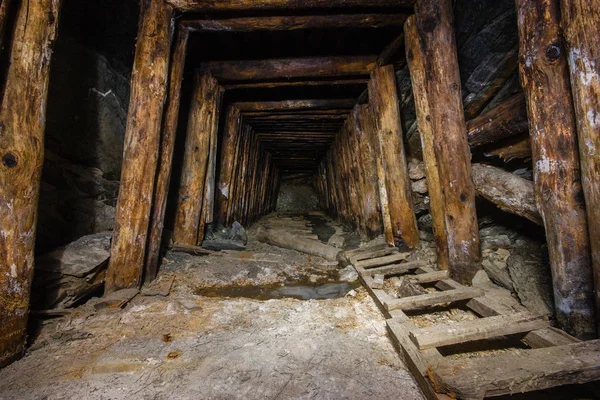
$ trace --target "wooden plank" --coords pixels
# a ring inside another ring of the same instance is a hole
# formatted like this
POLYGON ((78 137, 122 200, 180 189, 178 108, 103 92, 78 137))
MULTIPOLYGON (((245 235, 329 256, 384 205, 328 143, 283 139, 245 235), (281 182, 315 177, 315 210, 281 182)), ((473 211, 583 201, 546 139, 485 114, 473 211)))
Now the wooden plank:
POLYGON ((34 2, 18 2, 14 15, 6 8, 12 2, 4 0, 1 5, 0 11, 9 14, 0 15, 2 25, 11 26, 14 21, 13 30, 0 37, 0 41, 5 47, 1 55, 7 55, 2 77, 0 120, 0 290, 0 368, 20 356, 25 349, 31 285, 34 272, 33 267, 39 192, 44 156, 44 138, 50 70, 54 44, 56 40, 61 6, 61 0, 38 0, 34 2), (7 21, 9 15, 16 19, 7 21))
POLYGON ((523 93, 518 93, 505 101, 493 109, 467 122, 467 134, 469 144, 472 148, 499 141, 501 139, 518 135, 528 131, 528 124, 525 99, 523 93))
POLYGON ((388 265, 364 270, 364 275, 372 276, 376 274, 389 275, 396 275, 406 273, 417 268, 422 267, 426 263, 419 261, 414 262, 410 262, 397 264, 388 265))
POLYGON ((335 77, 368 75, 376 66, 376 56, 332 56, 330 57, 316 57, 276 59, 229 61, 209 61, 201 64, 200 69, 209 73, 220 81, 228 82, 237 81, 250 81, 280 79, 293 79, 323 77, 335 77))
POLYGON ((245 10, 263 11, 268 10, 295 10, 318 9, 343 8, 380 8, 397 7, 412 8, 415 0, 330 0, 326 1, 318 0, 254 0, 250 1, 246 0, 210 1, 189 0, 168 0, 166 1, 181 11, 188 12, 240 11, 245 10))
POLYGON ((468 288, 466 287, 462 289, 457 289, 407 297, 395 300, 384 304, 385 308, 389 310, 399 309, 404 310, 412 310, 426 308, 432 306, 459 301, 466 300, 482 296, 485 294, 484 290, 476 288, 468 288))
POLYGON ((350 255, 349 258, 353 263, 373 258, 381 257, 396 253, 398 252, 398 249, 394 247, 390 247, 386 244, 384 248, 380 249, 362 252, 355 255, 350 255))
POLYGON ((446 238, 449 251, 450 273, 453 278, 462 283, 470 283, 474 275, 480 268, 480 257, 479 232, 475 204, 475 192, 471 174, 471 156, 466 134, 466 126, 461 94, 461 85, 453 23, 453 6, 451 0, 417 0, 415 8, 417 39, 425 69, 425 93, 419 94, 427 97, 428 112, 433 140, 434 154, 436 161, 426 160, 426 164, 435 162, 439 175, 445 219, 446 238))
POLYGON ((383 289, 384 281, 384 275, 378 274, 374 275, 373 276, 371 287, 374 289, 383 289))
POLYGON ((448 275, 449 275, 447 270, 440 270, 438 271, 428 272, 412 276, 408 276, 410 281, 416 283, 427 283, 436 282, 442 280, 448 279, 448 275))
POLYGON ((155 280, 158 270, 161 245, 168 194, 171 179, 172 163, 179 116, 182 80, 185 63, 189 33, 184 30, 180 30, 177 35, 170 68, 169 87, 167 106, 163 123, 157 176, 154 191, 153 205, 145 267, 145 282, 155 280))
POLYGON ((571 384, 580 384, 600 380, 600 340, 591 341, 547 348, 523 350, 488 357, 476 358, 466 358, 452 362, 448 361, 442 361, 431 368, 429 375, 437 392, 451 394, 462 399, 481 399, 488 397, 541 390, 557 386, 571 384))
POLYGON ((596 32, 600 23, 600 14, 597 2, 581 0, 560 0, 561 10, 561 23, 568 53, 573 98, 581 167, 581 176, 587 214, 595 290, 597 328, 600 334, 600 149, 600 43, 592 32, 596 32))
POLYGON ((142 2, 140 22, 131 82, 130 101, 125 134, 122 170, 120 180, 119 194, 116 206, 115 225, 111 247, 111 255, 107 271, 105 292, 109 293, 115 290, 139 286, 142 278, 157 167, 164 107, 168 89, 169 68, 173 35, 173 8, 160 0, 142 2))
POLYGON ((539 316, 535 316, 528 312, 524 312, 510 315, 503 315, 478 319, 469 321, 464 321, 448 324, 440 324, 418 330, 411 332, 410 337, 420 350, 456 344, 514 334, 528 332, 550 326, 547 318, 539 316))
POLYGON ((539 348, 557 346, 565 345, 580 342, 580 340, 575 338, 574 337, 559 329, 552 327, 532 331, 521 340, 526 344, 532 348, 539 348))
POLYGON ((520 45, 519 72, 527 103, 532 143, 532 156, 536 199, 540 212, 543 216, 553 282, 556 317, 561 328, 581 339, 596 337, 595 306, 589 232, 587 228, 586 209, 580 177, 581 173, 577 140, 577 132, 571 94, 567 61, 567 52, 561 48, 562 32, 559 25, 560 15, 558 0, 545 0, 534 3, 526 0, 516 0, 520 45))
POLYGON ((406 328, 407 324, 393 319, 385 321, 390 334, 389 335, 394 345, 402 355, 407 366, 417 381, 428 400, 437 400, 446 399, 449 397, 435 393, 427 376, 428 369, 431 364, 442 358, 437 349, 432 349, 419 351, 409 338, 410 330, 406 328))
POLYGON ((284 31, 314 29, 369 28, 401 27, 408 14, 397 13, 381 14, 370 13, 372 14, 338 14, 316 15, 294 15, 226 18, 212 19, 186 19, 179 22, 181 26, 191 31, 202 31, 217 32, 221 31, 232 32, 275 31, 284 31))
POLYGON ((356 265, 366 269, 378 266, 386 265, 406 260, 410 255, 410 253, 398 253, 387 256, 359 261, 356 264, 356 265))

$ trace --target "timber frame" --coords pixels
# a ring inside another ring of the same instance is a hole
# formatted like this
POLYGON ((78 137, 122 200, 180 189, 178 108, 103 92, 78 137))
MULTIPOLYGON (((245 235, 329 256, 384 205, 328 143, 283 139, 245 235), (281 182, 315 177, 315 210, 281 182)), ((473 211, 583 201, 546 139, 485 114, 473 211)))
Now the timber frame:
MULTIPOLYGON (((502 206, 543 226, 547 233, 559 321, 569 333, 581 338, 595 337, 594 304, 600 308, 600 245, 598 120, 600 51, 597 42, 589 43, 583 31, 600 23, 600 17, 578 0, 573 7, 560 0, 541 0, 537 8, 528 1, 518 0, 520 48, 519 71, 525 95, 510 99, 491 115, 479 115, 481 104, 462 104, 450 0, 238 0, 222 1, 182 0, 143 0, 134 65, 120 191, 106 283, 106 292, 137 286, 157 273, 183 73, 189 35, 193 32, 314 29, 327 26, 372 28, 404 25, 404 32, 379 56, 291 59, 233 63, 207 62, 197 73, 198 98, 211 98, 211 104, 201 104, 191 112, 193 122, 208 127, 204 136, 186 138, 205 153, 187 155, 185 163, 203 166, 189 179, 201 204, 181 205, 175 239, 185 245, 200 245, 206 223, 250 222, 275 208, 283 157, 274 143, 281 137, 292 142, 303 135, 330 150, 310 158, 301 153, 303 143, 295 143, 299 155, 288 160, 318 170, 313 179, 326 209, 371 238, 383 232, 389 244, 419 245, 408 178, 390 56, 404 46, 413 84, 430 197, 439 266, 461 285, 467 285, 480 268, 479 234, 475 206, 476 193, 501 204, 502 199, 481 189, 490 171, 470 164, 470 148, 530 131, 530 155, 534 158, 535 184, 510 180, 508 185, 527 186, 528 193, 535 193, 536 207, 529 202, 517 208, 505 201, 502 206), (369 84, 361 99, 313 99, 273 102, 239 102, 221 111, 222 91, 236 88, 333 85, 341 82, 369 84), (196 19, 188 15, 227 11, 269 12, 269 18, 255 17, 196 19), (596 62, 592 86, 581 80, 582 51, 596 62), (274 132, 269 126, 301 116, 306 129, 274 132), (226 116, 225 136, 220 144, 216 139, 219 112, 226 116), (327 122, 327 129, 315 131, 309 119, 327 122), (558 136, 545 135, 546 130, 558 128, 558 136), (217 147, 223 148, 226 155, 217 160, 217 147), (322 13, 344 10, 343 17, 322 13), (559 21, 559 7, 568 18, 559 21), (567 39, 563 45, 561 22, 567 39), (256 188, 259 196, 249 196, 256 188)), ((0 226, 0 318, 8 323, 0 324, 0 367, 23 353, 33 266, 35 227, 43 151, 43 138, 51 49, 56 33, 61 0, 34 1, 26 19, 23 9, 18 9, 16 27, 21 33, 10 48, 12 63, 7 74, 0 115, 0 226), (34 140, 26 140, 15 132, 27 128, 34 140)), ((517 63, 516 49, 502 62, 508 70, 517 63)), ((7 11, 0 7, 0 32, 6 24, 7 11)), ((1 7, 8 7, 14 2, 4 0, 1 7)), ((185 193, 180 196, 180 205, 185 203, 185 193)))

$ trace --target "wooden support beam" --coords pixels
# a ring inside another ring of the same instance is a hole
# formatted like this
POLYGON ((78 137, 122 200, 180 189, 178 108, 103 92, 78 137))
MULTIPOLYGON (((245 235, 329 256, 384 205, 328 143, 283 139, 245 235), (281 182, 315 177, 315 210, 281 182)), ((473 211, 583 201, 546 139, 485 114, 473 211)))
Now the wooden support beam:
POLYGON ((179 114, 182 81, 187 51, 187 45, 189 34, 186 30, 179 30, 173 52, 170 70, 169 87, 166 110, 163 122, 158 169, 154 191, 152 212, 145 269, 145 280, 149 282, 155 279, 158 271, 161 246, 168 192, 171 179, 172 164, 179 114))
POLYGON ((251 1, 245 0, 211 1, 197 0, 166 0, 172 5, 180 11, 189 12, 241 11, 252 10, 256 11, 277 10, 286 10, 290 9, 295 10, 318 9, 341 8, 382 8, 395 7, 412 8, 415 0, 330 0, 326 1, 318 0, 253 0, 251 1))
POLYGON ((354 99, 309 99, 305 100, 290 100, 278 101, 256 102, 244 102, 232 103, 245 114, 248 112, 262 112, 267 111, 271 112, 275 111, 306 110, 312 112, 316 110, 348 110, 346 113, 355 106, 356 100, 354 99))
POLYGON ((527 102, 534 168, 534 179, 536 198, 544 223, 552 272, 556 315, 560 326, 569 333, 579 338, 590 338, 595 337, 593 282, 588 232, 583 192, 580 179, 580 170, 575 119, 571 98, 567 54, 562 47, 559 20, 560 13, 558 0, 542 0, 534 3, 526 0, 516 0, 520 45, 520 76, 527 102))
POLYGON ((236 150, 236 146, 238 142, 240 133, 242 119, 238 107, 230 106, 227 111, 225 119, 225 128, 221 148, 221 156, 220 171, 217 194, 217 221, 225 226, 227 218, 227 211, 230 206, 231 200, 231 193, 230 189, 233 182, 236 150))
POLYGON ((600 380, 600 340, 591 341, 546 348, 512 351, 495 356, 474 358, 464 358, 454 361, 442 361, 430 367, 428 374, 437 392, 450 394, 461 399, 477 399, 535 391, 568 384, 581 384, 600 380))
POLYGON ((485 293, 482 289, 476 288, 464 287, 460 289, 455 289, 431 293, 421 295, 411 296, 393 300, 385 304, 385 307, 388 311, 396 309, 405 310, 412 310, 425 308, 438 305, 476 298, 484 295, 485 293))
POLYGON ((291 79, 353 76, 368 75, 376 65, 377 56, 333 56, 329 57, 315 57, 256 60, 226 61, 211 61, 201 64, 200 70, 211 73, 217 80, 229 82, 283 79, 291 79))
POLYGON ((377 67, 372 73, 369 85, 369 100, 374 112, 377 131, 385 172, 385 182, 387 190, 389 203, 389 210, 395 243, 402 241, 408 248, 416 248, 419 243, 419 236, 413 204, 411 185, 404 148, 399 106, 396 87, 394 69, 392 65, 377 67))
POLYGON ((587 213, 595 288, 596 318, 600 335, 600 42, 593 32, 597 32, 600 21, 600 11, 597 2, 580 0, 572 1, 561 0, 561 23, 567 47, 575 114, 577 124, 582 183, 587 213))
POLYGON ((372 276, 376 274, 387 275, 394 275, 403 274, 416 269, 426 266, 426 263, 421 261, 416 261, 412 262, 409 262, 382 266, 365 270, 363 267, 357 267, 362 269, 363 275, 368 276, 372 276))
POLYGON ((275 31, 283 31, 317 29, 370 28, 401 27, 408 14, 393 13, 379 14, 344 14, 310 15, 265 16, 255 17, 239 17, 229 18, 184 20, 180 21, 181 26, 191 31, 201 31, 217 32, 221 31, 232 32, 275 31))
POLYGON ((528 131, 528 123, 525 99, 524 94, 520 93, 513 96, 493 109, 467 122, 467 135, 469 144, 472 148, 490 143, 496 142, 501 139, 518 135, 528 131))
POLYGON ((211 139, 218 124, 217 116, 220 105, 221 91, 216 80, 208 74, 196 74, 193 98, 190 108, 189 118, 183 162, 180 188, 178 197, 173 239, 175 243, 183 245, 197 245, 199 229, 204 222, 202 211, 210 152, 211 139))
POLYGON ((364 269, 371 268, 378 266, 388 265, 396 262, 405 261, 409 257, 410 253, 396 253, 391 255, 359 261, 356 262, 356 265, 364 269))
POLYGON ((443 323, 424 328, 411 332, 410 337, 420 350, 462 343, 527 332, 548 327, 549 323, 546 317, 535 316, 528 312, 522 312, 509 315, 502 315, 448 324, 443 323))
POLYGON ((276 246, 291 249, 320 257, 332 261, 341 261, 345 256, 343 250, 325 244, 315 240, 289 234, 286 230, 261 226, 257 231, 256 236, 257 240, 276 246))
POLYGON ((472 164, 472 174, 475 187, 477 194, 485 198, 497 206, 504 211, 524 217, 539 225, 544 225, 535 201, 534 188, 533 182, 519 177, 511 173, 489 165, 479 164, 472 164))
POLYGON ((420 44, 420 40, 415 17, 411 16, 406 21, 404 30, 405 34, 407 59, 410 71, 417 119, 421 140, 430 200, 430 211, 432 218, 432 226, 436 247, 438 269, 448 270, 450 266, 446 228, 444 201, 440 179, 439 166, 434 147, 434 135, 430 112, 429 100, 426 92, 427 76, 424 55, 420 44))
POLYGON ((167 95, 171 46, 173 35, 173 8, 162 0, 150 0, 142 3, 141 15, 131 83, 130 101, 126 131, 119 195, 116 207, 115 226, 111 247, 111 255, 106 276, 106 294, 124 288, 140 286, 144 263, 159 152, 160 136, 162 125, 164 104, 167 95))
POLYGON ((13 39, 10 47, 9 64, 2 94, 0 113, 0 160, 0 368, 22 355, 25 347, 31 285, 34 271, 34 251, 39 191, 44 155, 44 134, 46 122, 46 109, 52 50, 56 38, 61 4, 61 0, 40 0, 35 2, 19 4, 16 14, 15 31, 10 33, 13 39))
MULTIPOLYGON (((383 66, 389 64, 392 59, 400 50, 404 45, 405 41, 404 34, 400 34, 396 39, 386 46, 379 56, 377 60, 377 66, 383 66)), ((403 18, 403 22, 405 21, 407 17, 403 18)))
MULTIPOLYGON (((466 127, 461 95, 461 84, 454 36, 452 2, 448 0, 417 0, 415 11, 417 36, 411 52, 420 52, 425 70, 420 74, 428 77, 425 82, 425 93, 417 93, 415 89, 423 89, 413 85, 415 97, 427 96, 428 113, 425 117, 431 123, 435 160, 431 160, 428 153, 426 164, 436 163, 441 190, 435 190, 436 194, 442 193, 445 216, 445 226, 451 276, 462 283, 469 283, 480 267, 479 231, 475 206, 475 192, 471 175, 471 156, 466 134, 466 127)), ((413 63, 414 69, 419 67, 413 63)))
POLYGON ((253 82, 227 83, 222 85, 225 90, 248 89, 276 88, 285 87, 325 86, 334 86, 357 85, 366 84, 369 80, 365 78, 354 78, 350 79, 342 79, 320 80, 286 80, 282 81, 276 80, 261 82, 253 82))
MULTIPOLYGON (((501 90, 517 69, 518 61, 518 47, 516 47, 507 52, 501 60, 494 65, 489 65, 489 70, 493 71, 487 78, 482 86, 483 88, 480 92, 471 94, 465 99, 464 108, 465 118, 470 119, 474 118, 481 113, 481 112, 497 93, 501 90)), ((494 60, 491 57, 490 61, 494 60)))

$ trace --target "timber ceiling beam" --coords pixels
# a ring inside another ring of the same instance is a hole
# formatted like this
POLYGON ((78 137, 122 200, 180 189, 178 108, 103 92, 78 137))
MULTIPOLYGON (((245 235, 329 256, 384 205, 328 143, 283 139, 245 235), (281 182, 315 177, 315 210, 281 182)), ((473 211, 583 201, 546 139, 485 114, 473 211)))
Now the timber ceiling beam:
POLYGON ((201 70, 209 73, 221 82, 250 81, 282 79, 315 78, 369 75, 377 63, 377 56, 339 56, 335 57, 314 57, 259 60, 229 61, 212 61, 201 64, 201 70))
POLYGON ((315 110, 319 109, 324 110, 333 110, 352 109, 356 103, 356 99, 312 99, 310 100, 292 100, 265 102, 240 102, 232 104, 235 106, 242 112, 265 111, 278 111, 301 110, 315 110))
POLYGON ((283 10, 287 9, 296 10, 345 8, 412 8, 414 5, 414 0, 223 0, 219 1, 211 0, 165 0, 180 11, 187 12, 209 12, 232 11, 254 11, 283 10))
POLYGON ((217 32, 221 31, 234 32, 275 31, 285 31, 307 29, 372 28, 401 27, 408 16, 404 13, 388 13, 384 14, 344 14, 297 16, 278 16, 248 17, 213 19, 192 19, 180 21, 181 26, 193 32, 217 32))
POLYGON ((345 79, 321 80, 301 80, 291 81, 287 80, 283 81, 277 81, 277 80, 261 82, 239 82, 222 85, 225 90, 246 89, 255 89, 289 87, 321 86, 332 86, 355 85, 367 84, 368 80, 365 76, 365 78, 345 79))

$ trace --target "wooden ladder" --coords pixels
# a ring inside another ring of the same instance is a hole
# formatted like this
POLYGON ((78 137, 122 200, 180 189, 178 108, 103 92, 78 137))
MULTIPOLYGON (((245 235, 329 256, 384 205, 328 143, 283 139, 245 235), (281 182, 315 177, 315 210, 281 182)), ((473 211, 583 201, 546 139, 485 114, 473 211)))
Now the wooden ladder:
POLYGON ((466 287, 449 278, 448 271, 436 271, 423 262, 405 262, 408 254, 398 252, 396 248, 381 245, 348 252, 348 256, 358 273, 363 284, 368 290, 387 320, 388 331, 396 348, 403 357, 428 399, 481 399, 488 397, 546 389, 566 384, 585 383, 600 380, 600 340, 582 342, 560 330, 552 327, 546 317, 533 315, 517 302, 508 291, 499 287, 466 287), (516 351, 507 351, 500 354, 456 359, 445 358, 437 348, 481 340, 497 338, 520 333, 522 342, 530 348, 516 351), (458 302, 464 304, 480 318, 474 320, 440 324, 424 328, 417 327, 405 312, 416 310, 428 311, 437 306, 447 306, 458 302), (396 299, 382 289, 388 277, 403 275, 416 285, 434 284, 436 292, 396 299))

